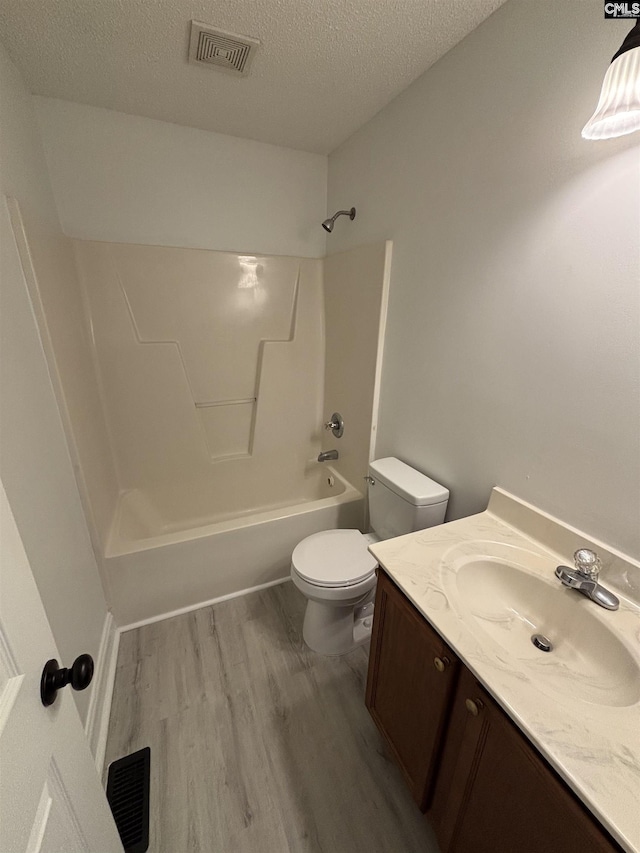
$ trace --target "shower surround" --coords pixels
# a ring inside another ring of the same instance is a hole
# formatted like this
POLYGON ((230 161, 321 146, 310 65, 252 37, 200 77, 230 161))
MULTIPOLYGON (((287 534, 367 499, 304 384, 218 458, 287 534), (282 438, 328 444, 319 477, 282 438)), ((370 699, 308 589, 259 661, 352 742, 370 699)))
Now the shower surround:
POLYGON ((389 270, 390 244, 381 243, 322 259, 232 253, 209 250, 61 239, 59 270, 47 263, 14 203, 12 223, 36 312, 109 605, 120 626, 152 619, 287 577, 292 549, 304 537, 325 528, 363 526, 364 498, 359 486, 372 452, 382 345, 367 350, 365 340, 382 341, 389 270), (340 459, 330 468, 316 460, 327 439, 321 426, 336 404, 340 406, 348 426, 338 445, 340 459))
POLYGON ((182 516, 196 520, 211 515, 208 507, 224 503, 230 516, 255 509, 254 498, 268 482, 271 505, 299 497, 288 485, 294 480, 301 487, 301 476, 320 443, 324 355, 322 265, 320 260, 244 255, 203 250, 76 241, 74 245, 82 287, 86 295, 96 357, 98 380, 121 491, 143 493, 160 532, 167 525, 180 525, 182 516))
POLYGON ((362 523, 362 495, 333 472, 320 467, 315 459, 320 449, 324 368, 322 260, 246 255, 216 251, 77 241, 73 245, 91 327, 98 384, 121 492, 103 552, 116 613, 127 624, 285 576, 291 552, 301 537, 324 528, 362 523))

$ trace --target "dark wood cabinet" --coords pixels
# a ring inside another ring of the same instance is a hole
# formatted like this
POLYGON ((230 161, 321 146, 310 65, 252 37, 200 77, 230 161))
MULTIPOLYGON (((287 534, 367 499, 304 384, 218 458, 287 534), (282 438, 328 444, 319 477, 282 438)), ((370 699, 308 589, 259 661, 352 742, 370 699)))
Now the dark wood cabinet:
POLYGON ((404 774, 413 797, 433 825, 443 853, 619 853, 619 847, 504 712, 387 575, 379 571, 366 697, 366 705, 404 774))
POLYGON ((429 815, 443 853, 495 853, 499 851, 577 853, 612 853, 619 849, 519 730, 489 696, 468 669, 462 667, 434 795, 429 815))
POLYGON ((442 743, 442 737, 449 714, 460 664, 457 658, 424 618, 383 571, 379 571, 366 696, 367 707, 403 772, 416 803, 424 811, 428 806, 442 743))

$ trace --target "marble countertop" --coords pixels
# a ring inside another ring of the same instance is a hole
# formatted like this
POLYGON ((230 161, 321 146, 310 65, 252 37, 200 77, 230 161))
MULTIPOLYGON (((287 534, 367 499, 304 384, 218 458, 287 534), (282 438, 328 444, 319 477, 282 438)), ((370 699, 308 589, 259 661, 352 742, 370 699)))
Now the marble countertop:
POLYGON ((487 512, 369 546, 379 563, 616 840, 630 853, 640 853, 640 681, 637 676, 640 665, 640 609, 631 596, 640 578, 639 564, 499 489, 494 489, 487 512), (570 669, 552 654, 518 651, 505 652, 505 643, 478 629, 456 590, 456 573, 467 560, 485 555, 513 561, 557 588, 558 596, 569 595, 575 600, 576 619, 580 619, 581 608, 589 608, 589 615, 611 629, 622 644, 627 669, 622 668, 615 691, 595 682, 576 665, 570 669), (579 547, 593 547, 603 559, 602 583, 620 596, 620 610, 609 612, 575 591, 565 589, 553 575, 557 564, 573 565, 571 555, 579 547), (611 700, 616 690, 620 698, 611 700))

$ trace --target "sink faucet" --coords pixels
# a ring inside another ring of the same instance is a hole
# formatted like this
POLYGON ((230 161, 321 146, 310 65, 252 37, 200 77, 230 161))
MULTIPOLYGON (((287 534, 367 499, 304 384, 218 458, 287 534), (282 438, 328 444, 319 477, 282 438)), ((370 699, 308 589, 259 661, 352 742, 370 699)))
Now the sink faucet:
POLYGON ((579 549, 574 553, 575 569, 560 565, 555 570, 556 577, 566 586, 582 593, 599 605, 609 610, 617 610, 619 606, 619 599, 612 593, 598 583, 598 579, 601 567, 601 561, 596 553, 588 549, 579 549))
POLYGON ((332 460, 336 460, 340 457, 338 451, 334 449, 334 450, 325 451, 320 453, 317 459, 318 462, 323 462, 332 460))

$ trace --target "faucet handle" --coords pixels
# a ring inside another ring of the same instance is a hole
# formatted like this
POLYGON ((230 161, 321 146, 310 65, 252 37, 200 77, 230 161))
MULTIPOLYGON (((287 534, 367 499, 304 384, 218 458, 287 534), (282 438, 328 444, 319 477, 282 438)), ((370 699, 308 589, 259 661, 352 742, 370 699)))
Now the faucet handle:
POLYGON ((597 581, 602 566, 601 561, 597 553, 589 549, 579 549, 574 554, 575 567, 578 571, 587 576, 593 581, 597 581))
POLYGON ((336 439, 342 437, 344 430, 344 422, 342 417, 339 412, 334 412, 331 417, 331 420, 324 423, 324 428, 327 430, 331 430, 336 439))

